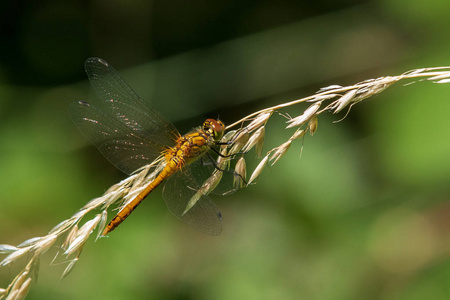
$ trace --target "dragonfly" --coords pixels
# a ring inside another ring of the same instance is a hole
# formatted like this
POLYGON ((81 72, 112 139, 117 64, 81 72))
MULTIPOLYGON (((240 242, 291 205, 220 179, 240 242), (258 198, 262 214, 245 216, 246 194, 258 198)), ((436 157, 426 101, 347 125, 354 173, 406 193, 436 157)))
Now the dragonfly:
MULTIPOLYGON (((106 235, 122 223, 153 190, 164 182, 163 197, 169 211, 181 220, 201 231, 211 235, 219 235, 222 230, 222 214, 207 194, 198 192, 206 178, 215 172, 223 172, 216 163, 211 153, 222 154, 214 148, 220 144, 225 131, 225 125, 221 120, 208 119, 199 127, 184 135, 180 134, 172 123, 142 100, 114 69, 105 61, 99 58, 88 58, 85 63, 86 72, 99 101, 94 104, 83 101, 73 102, 68 109, 69 115, 79 129, 115 167, 129 175, 158 159, 165 164, 159 174, 131 201, 120 210, 104 229, 103 235, 106 235)), ((227 192, 232 192, 235 187, 227 188, 227 192)), ((218 194, 224 194, 223 190, 219 190, 218 194)))

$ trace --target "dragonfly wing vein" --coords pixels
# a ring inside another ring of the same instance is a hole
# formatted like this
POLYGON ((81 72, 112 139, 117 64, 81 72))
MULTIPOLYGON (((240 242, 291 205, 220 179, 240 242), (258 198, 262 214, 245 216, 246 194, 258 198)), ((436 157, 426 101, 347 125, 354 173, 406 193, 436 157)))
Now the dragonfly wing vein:
POLYGON ((198 198, 193 206, 186 210, 192 197, 196 196, 197 191, 200 187, 198 183, 191 177, 189 166, 187 166, 183 169, 176 172, 169 178, 167 180, 163 189, 163 197, 170 212, 178 218, 199 230, 210 235, 219 235, 222 230, 222 215, 217 207, 208 196, 203 195, 198 198))
POLYGON ((133 131, 138 131, 141 135, 146 136, 148 140, 154 140, 161 144, 166 145, 172 144, 174 139, 178 137, 178 133, 175 127, 163 116, 155 110, 147 103, 141 99, 113 68, 106 62, 98 58, 89 58, 85 63, 86 72, 99 100, 96 105, 101 110, 115 118, 133 131))
POLYGON ((78 128, 92 144, 94 144, 107 159, 120 170, 127 174, 130 174, 137 169, 149 163, 160 155, 161 150, 164 146, 148 139, 137 132, 131 132, 128 127, 119 122, 114 118, 104 113, 95 107, 86 102, 74 102, 69 106, 68 111, 70 116, 78 128))

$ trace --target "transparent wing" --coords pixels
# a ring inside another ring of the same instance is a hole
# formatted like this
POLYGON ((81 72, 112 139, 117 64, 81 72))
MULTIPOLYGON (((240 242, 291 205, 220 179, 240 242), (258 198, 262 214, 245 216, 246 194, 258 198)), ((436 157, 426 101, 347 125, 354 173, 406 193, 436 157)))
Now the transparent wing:
POLYGON ((178 218, 199 230, 210 235, 219 235, 222 230, 222 216, 217 207, 208 196, 199 196, 195 203, 190 209, 186 210, 192 198, 195 197, 200 186, 197 181, 193 178, 190 169, 190 164, 184 168, 184 169, 174 173, 167 181, 163 190, 163 197, 170 212, 178 218))
POLYGON ((88 58, 85 63, 85 69, 91 83, 98 97, 101 101, 98 104, 99 109, 108 114, 114 117, 133 131, 137 131, 141 135, 145 136, 149 140, 164 146, 172 144, 178 133, 175 127, 164 117, 152 108, 138 96, 113 68, 105 61, 99 58, 88 58))
POLYGON ((71 117, 77 127, 86 137, 89 141, 93 143, 110 162, 120 170, 127 174, 129 174, 141 167, 150 163, 160 155, 161 149, 153 143, 141 135, 130 131, 130 129, 116 119, 104 113, 87 102, 80 101, 70 104, 68 109, 71 117))
POLYGON ((80 130, 101 152, 105 157, 119 169, 128 174, 149 163, 160 155, 161 151, 166 147, 172 145, 174 140, 179 134, 173 125, 141 99, 125 82, 115 70, 105 61, 98 58, 89 58, 85 63, 86 72, 95 91, 100 101, 95 102, 95 106, 83 101, 74 103, 68 107, 69 114, 76 125, 80 130))
POLYGON ((210 194, 221 195, 228 195, 232 194, 242 187, 239 183, 242 183, 241 177, 234 171, 237 159, 233 158, 218 159, 218 155, 214 151, 210 151, 200 158, 189 165, 191 172, 193 178, 201 185, 208 182, 212 179, 217 180, 217 176, 220 176, 220 180, 210 194))

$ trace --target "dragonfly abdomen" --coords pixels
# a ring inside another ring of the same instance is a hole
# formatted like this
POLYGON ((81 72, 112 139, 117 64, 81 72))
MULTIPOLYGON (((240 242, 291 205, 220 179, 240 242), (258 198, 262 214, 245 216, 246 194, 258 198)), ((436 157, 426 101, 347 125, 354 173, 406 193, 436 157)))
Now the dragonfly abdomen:
POLYGON ((152 182, 142 191, 128 204, 124 207, 121 210, 108 224, 104 230, 102 234, 105 235, 112 231, 124 221, 134 210, 149 194, 167 178, 171 175, 176 171, 178 167, 178 162, 174 159, 169 160, 164 168, 152 182))

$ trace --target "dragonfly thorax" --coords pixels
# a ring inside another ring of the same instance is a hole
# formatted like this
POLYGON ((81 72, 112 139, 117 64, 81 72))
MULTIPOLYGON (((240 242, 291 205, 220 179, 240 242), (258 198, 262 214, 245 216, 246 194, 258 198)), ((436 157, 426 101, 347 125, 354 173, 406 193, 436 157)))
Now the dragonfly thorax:
POLYGON ((192 132, 178 138, 174 147, 167 148, 165 155, 167 161, 172 163, 179 168, 194 161, 204 155, 211 146, 212 146, 223 137, 225 126, 221 120, 207 119, 203 124, 203 126, 197 129, 192 132))

